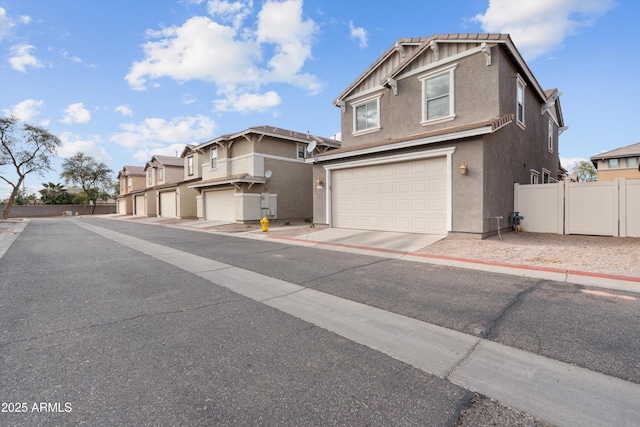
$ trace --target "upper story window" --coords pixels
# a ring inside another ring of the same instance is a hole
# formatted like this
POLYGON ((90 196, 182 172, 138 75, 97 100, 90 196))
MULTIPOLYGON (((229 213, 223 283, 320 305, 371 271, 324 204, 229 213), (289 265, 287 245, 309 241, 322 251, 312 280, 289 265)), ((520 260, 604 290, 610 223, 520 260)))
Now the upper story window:
POLYGON ((188 158, 187 156, 187 171, 188 175, 193 175, 194 173, 194 160, 193 156, 189 156, 188 158))
POLYGON ((158 170, 158 179, 159 181, 163 181, 164 179, 164 169, 163 167, 159 167, 158 170))
POLYGON ((543 168, 543 174, 542 172, 543 177, 542 182, 546 184, 549 183, 551 179, 550 178, 551 174, 549 170, 543 168))
POLYGON ((353 103, 352 105, 354 112, 354 122, 353 127, 354 131, 354 135, 376 131, 380 129, 380 101, 381 95, 372 98, 368 98, 357 103, 353 103))
POLYGON ((552 120, 550 119, 548 123, 548 151, 553 153, 554 149, 554 124, 552 120))
POLYGON ((148 185, 152 185, 153 184, 152 169, 149 169, 147 172, 148 181, 148 185))
POLYGON ((516 101, 516 117, 518 125, 525 126, 525 83, 519 75, 516 75, 517 80, 516 101))
POLYGON ((626 158, 626 167, 629 168, 638 168, 639 164, 639 158, 637 157, 630 157, 626 158))
POLYGON ((211 150, 211 161, 210 165, 211 169, 213 169, 217 168, 218 152, 218 148, 216 147, 212 147, 211 150))
POLYGON ((619 159, 615 158, 616 159, 608 159, 608 168, 611 169, 618 168, 619 166, 619 159))
POLYGON ((306 155, 305 145, 298 144, 297 147, 297 159, 305 159, 306 155))
POLYGON ((454 73, 457 63, 445 69, 417 77, 422 83, 422 124, 428 124, 455 118, 454 85, 454 73))

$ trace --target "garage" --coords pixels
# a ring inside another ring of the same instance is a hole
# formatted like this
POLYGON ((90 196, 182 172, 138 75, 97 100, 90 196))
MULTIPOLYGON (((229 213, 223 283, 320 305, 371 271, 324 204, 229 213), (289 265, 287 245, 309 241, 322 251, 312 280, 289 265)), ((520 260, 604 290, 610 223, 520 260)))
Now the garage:
POLYGON ((139 196, 135 196, 134 200, 135 208, 134 215, 139 216, 144 216, 145 214, 145 198, 144 194, 139 196))
POLYGON ((206 220, 222 221, 235 221, 235 202, 234 197, 235 193, 235 189, 229 189, 227 190, 209 191, 204 193, 205 217, 206 220))
POLYGON ((331 177, 331 221, 333 227, 354 229, 432 234, 447 234, 447 177, 446 156, 416 160, 377 164, 333 170, 331 177))
POLYGON ((159 196, 159 201, 160 205, 159 210, 159 216, 166 218, 177 218, 177 205, 176 201, 177 199, 175 191, 169 191, 167 192, 161 192, 159 196))
POLYGON ((126 203, 125 199, 119 199, 118 202, 118 208, 117 212, 119 215, 123 215, 126 214, 126 203))

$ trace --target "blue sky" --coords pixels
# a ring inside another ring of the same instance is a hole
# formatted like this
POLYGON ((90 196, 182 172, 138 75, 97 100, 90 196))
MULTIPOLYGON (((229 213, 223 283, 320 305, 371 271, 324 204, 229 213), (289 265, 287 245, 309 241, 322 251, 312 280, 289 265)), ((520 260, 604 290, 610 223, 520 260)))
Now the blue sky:
MULTIPOLYGON (((337 95, 399 38, 428 36, 440 33, 509 33, 544 90, 557 87, 562 93, 561 102, 567 130, 560 136, 560 153, 564 166, 570 169, 574 161, 640 141, 637 122, 640 118, 640 53, 633 32, 640 21, 640 2, 633 0, 364 0, 19 0, 0 0, 0 114, 15 116, 48 129, 64 141, 58 157, 69 157, 80 150, 106 163, 116 173, 125 165, 144 165, 154 154, 175 155, 188 143, 205 141, 220 135, 264 124, 330 137, 340 131, 340 112, 331 104, 337 95)), ((45 181, 60 182, 60 159, 53 163, 57 169, 43 177, 32 175, 27 180, 27 192, 37 192, 45 181)), ((10 187, 0 181, 0 200, 9 196, 10 187)))

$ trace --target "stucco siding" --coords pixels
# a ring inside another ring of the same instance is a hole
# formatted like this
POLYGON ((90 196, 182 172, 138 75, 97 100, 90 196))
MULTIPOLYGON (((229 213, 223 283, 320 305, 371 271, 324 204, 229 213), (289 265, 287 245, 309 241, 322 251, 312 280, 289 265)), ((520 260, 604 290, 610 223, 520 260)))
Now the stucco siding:
POLYGON ((265 168, 272 170, 273 174, 266 185, 260 185, 252 187, 251 192, 267 192, 273 194, 277 194, 278 219, 304 219, 313 217, 313 193, 311 185, 313 173, 311 165, 303 163, 290 162, 267 158, 265 161, 265 168))
POLYGON ((484 173, 485 175, 483 145, 482 139, 478 138, 458 142, 452 159, 452 233, 484 233, 484 228, 482 207, 484 198, 483 191, 484 173), (463 161, 467 164, 467 175, 461 175, 458 171, 463 161))

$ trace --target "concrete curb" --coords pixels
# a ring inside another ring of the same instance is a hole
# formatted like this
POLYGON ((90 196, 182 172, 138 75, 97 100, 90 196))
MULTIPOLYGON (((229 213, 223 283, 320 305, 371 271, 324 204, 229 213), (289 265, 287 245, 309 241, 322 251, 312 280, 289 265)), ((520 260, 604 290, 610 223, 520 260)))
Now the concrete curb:
POLYGON ((359 246, 339 243, 326 242, 279 236, 268 236, 269 239, 279 240, 297 245, 342 251, 356 252, 362 254, 446 266, 506 274, 524 277, 556 281, 630 292, 640 293, 640 278, 608 274, 587 272, 549 267, 513 264, 454 257, 450 256, 425 254, 359 246))

